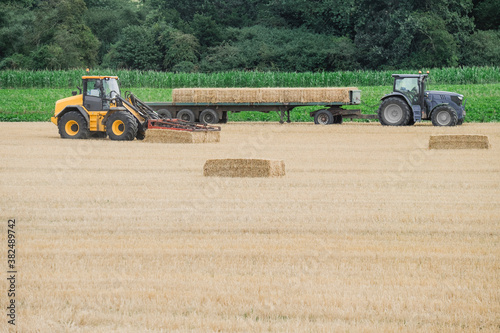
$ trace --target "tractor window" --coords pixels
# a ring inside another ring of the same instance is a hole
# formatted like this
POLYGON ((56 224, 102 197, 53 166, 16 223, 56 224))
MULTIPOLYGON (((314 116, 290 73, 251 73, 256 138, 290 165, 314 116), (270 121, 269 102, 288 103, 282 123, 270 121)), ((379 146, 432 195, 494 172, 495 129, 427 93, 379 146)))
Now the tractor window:
POLYGON ((403 94, 409 98, 412 103, 418 104, 418 98, 420 91, 419 87, 418 78, 403 78, 401 79, 396 79, 395 84, 394 91, 399 92, 403 94))
POLYGON ((101 82, 100 80, 87 80, 87 88, 86 95, 90 96, 101 97, 101 92, 100 88, 101 82))
POLYGON ((116 96, 116 95, 120 95, 120 91, 119 87, 118 82, 116 79, 112 78, 110 79, 108 79, 104 80, 104 86, 105 94, 107 98, 112 98, 116 96))

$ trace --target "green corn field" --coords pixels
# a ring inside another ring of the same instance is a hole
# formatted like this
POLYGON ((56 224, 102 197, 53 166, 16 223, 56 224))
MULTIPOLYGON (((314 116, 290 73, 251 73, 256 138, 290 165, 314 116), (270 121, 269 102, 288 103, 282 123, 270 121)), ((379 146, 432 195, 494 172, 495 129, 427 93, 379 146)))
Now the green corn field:
MULTIPOLYGON (((208 73, 173 73, 149 71, 137 71, 104 69, 100 70, 95 69, 90 74, 103 75, 117 75, 120 79, 122 88, 140 87, 147 88, 164 88, 168 89, 186 87, 323 87, 346 86, 385 86, 392 85, 393 80, 390 74, 399 73, 418 73, 418 70, 366 71, 322 72, 306 72, 302 73, 292 72, 245 72, 241 71, 208 73)), ((64 71, 0 71, 0 88, 47 88, 51 89, 64 88, 74 88, 81 84, 81 76, 86 74, 84 70, 77 69, 64 71)), ((430 82, 434 84, 458 84, 462 85, 500 83, 500 67, 465 67, 459 68, 430 69, 430 82)))

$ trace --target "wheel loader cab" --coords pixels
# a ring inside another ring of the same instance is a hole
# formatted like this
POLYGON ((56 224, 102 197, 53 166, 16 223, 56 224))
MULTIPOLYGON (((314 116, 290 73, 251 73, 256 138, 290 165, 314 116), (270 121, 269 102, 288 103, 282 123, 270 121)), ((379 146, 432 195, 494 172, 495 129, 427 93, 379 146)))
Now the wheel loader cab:
POLYGON ((121 93, 118 84, 117 77, 82 76, 83 84, 83 105, 87 111, 109 111, 110 107, 110 99, 121 93))

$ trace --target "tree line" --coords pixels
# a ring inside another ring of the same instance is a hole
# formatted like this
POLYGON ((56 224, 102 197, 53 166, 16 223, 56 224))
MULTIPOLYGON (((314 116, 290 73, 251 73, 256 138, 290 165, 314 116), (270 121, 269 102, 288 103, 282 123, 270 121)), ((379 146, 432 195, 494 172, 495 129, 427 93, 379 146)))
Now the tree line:
POLYGON ((208 72, 236 70, 283 71, 295 72, 370 69, 378 70, 495 65, 500 64, 500 7, 495 0, 215 0, 0 0, 0 69, 62 69, 90 67, 188 72, 208 72))

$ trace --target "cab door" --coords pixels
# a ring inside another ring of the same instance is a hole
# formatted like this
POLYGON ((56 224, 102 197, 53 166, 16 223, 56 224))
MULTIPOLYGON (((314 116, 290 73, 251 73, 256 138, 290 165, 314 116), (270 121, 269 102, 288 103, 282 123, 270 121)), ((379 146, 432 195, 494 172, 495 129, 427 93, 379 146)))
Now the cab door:
POLYGON ((98 79, 88 79, 84 81, 83 88, 83 104, 85 108, 89 111, 103 111, 103 100, 104 92, 102 86, 102 80, 98 79))

